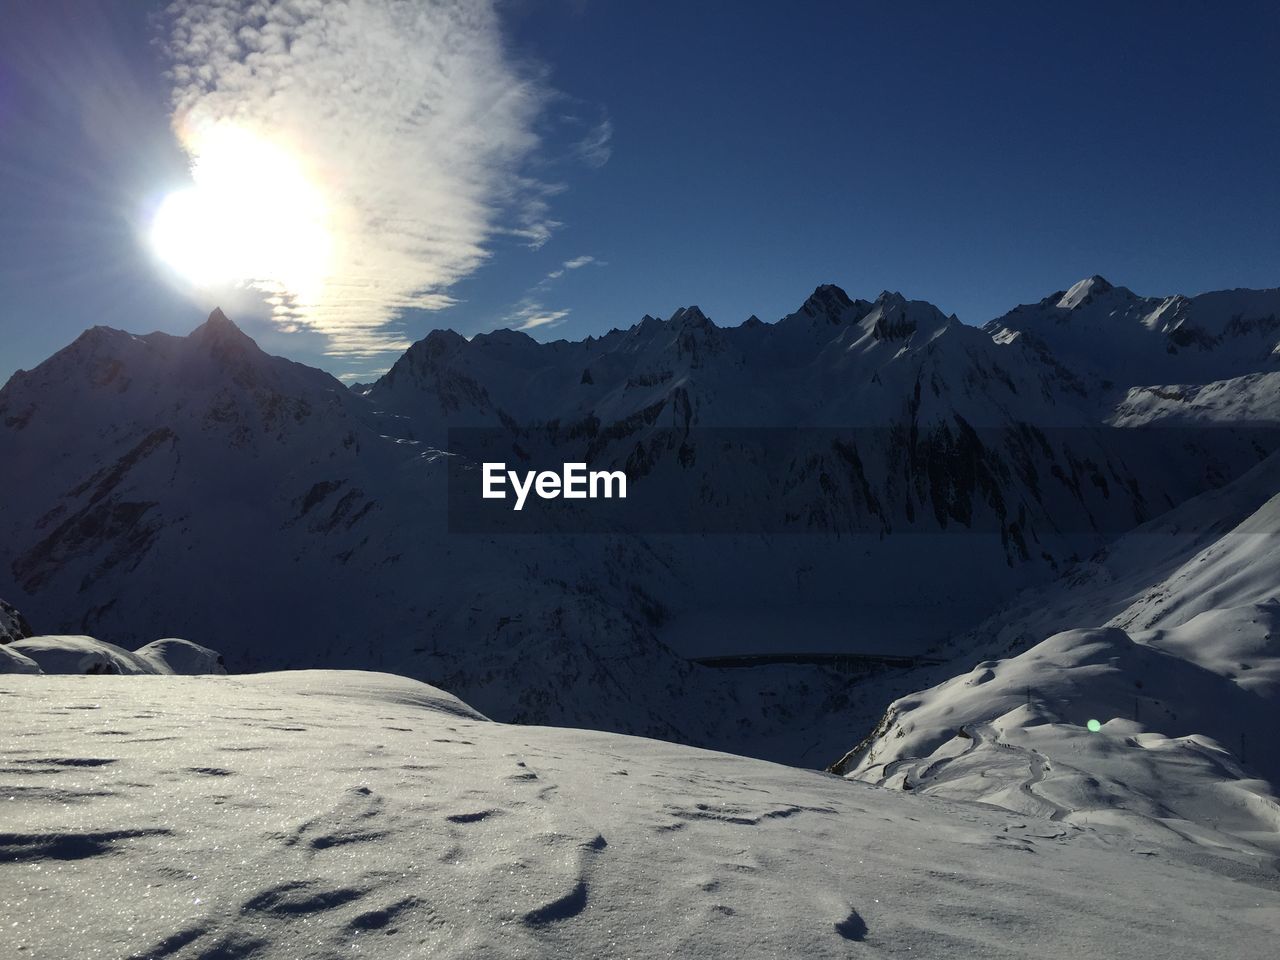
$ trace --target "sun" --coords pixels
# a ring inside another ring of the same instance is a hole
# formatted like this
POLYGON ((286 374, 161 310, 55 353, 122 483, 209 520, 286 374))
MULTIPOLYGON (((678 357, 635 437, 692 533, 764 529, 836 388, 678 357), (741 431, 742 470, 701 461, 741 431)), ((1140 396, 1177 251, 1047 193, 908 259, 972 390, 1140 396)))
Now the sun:
POLYGON ((320 296, 332 257, 330 206, 323 191, 312 181, 300 159, 285 147, 243 127, 228 122, 184 129, 182 139, 193 160, 191 170, 193 186, 166 195, 151 222, 150 241, 157 256, 187 282, 200 290, 235 284, 247 285, 301 302, 316 302, 320 296))

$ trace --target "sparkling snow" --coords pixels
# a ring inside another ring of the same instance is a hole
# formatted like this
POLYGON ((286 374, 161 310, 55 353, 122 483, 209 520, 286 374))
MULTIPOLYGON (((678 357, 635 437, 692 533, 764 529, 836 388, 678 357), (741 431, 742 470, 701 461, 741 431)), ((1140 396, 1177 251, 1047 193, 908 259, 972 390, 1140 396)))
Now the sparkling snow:
POLYGON ((5 956, 64 960, 68 957, 288 958, 375 957, 985 957, 1153 957, 1176 947, 1180 957, 1271 958, 1280 926, 1280 894, 1274 878, 1175 838, 1137 845, 1087 825, 1066 825, 1053 816, 915 796, 788 767, 623 735, 489 723, 447 693, 381 673, 307 671, 237 677, 113 676, 0 678, 7 734, 0 763, 0 878, 5 956))

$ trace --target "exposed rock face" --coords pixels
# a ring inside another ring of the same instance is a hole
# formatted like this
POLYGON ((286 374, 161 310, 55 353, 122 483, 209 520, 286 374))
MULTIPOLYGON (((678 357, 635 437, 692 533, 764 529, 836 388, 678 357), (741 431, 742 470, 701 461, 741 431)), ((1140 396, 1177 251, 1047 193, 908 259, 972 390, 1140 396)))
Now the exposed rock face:
POLYGON ((0 599, 0 644, 6 644, 33 635, 30 626, 20 612, 12 605, 0 599))

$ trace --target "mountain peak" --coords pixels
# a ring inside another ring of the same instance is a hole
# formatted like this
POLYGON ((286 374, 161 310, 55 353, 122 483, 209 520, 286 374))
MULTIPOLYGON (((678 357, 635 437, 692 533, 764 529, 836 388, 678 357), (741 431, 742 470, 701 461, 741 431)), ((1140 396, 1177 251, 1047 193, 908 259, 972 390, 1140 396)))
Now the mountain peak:
POLYGON ((690 326, 705 327, 713 325, 710 320, 696 304, 691 306, 678 308, 669 319, 669 323, 677 326, 686 327, 690 326))
POLYGON ((1079 281, 1067 290, 1058 301, 1056 305, 1060 308, 1072 310, 1085 305, 1092 301, 1094 297, 1107 293, 1115 289, 1114 285, 1098 274, 1079 281))
POLYGON ((256 347, 256 343, 235 324, 219 307, 215 307, 205 322, 192 331, 189 337, 197 342, 214 343, 227 345, 238 344, 242 346, 249 345, 256 347))
POLYGON ((424 356, 432 358, 440 357, 446 353, 464 348, 468 342, 464 336, 449 328, 433 328, 422 338, 412 344, 406 352, 397 362, 411 355, 415 357, 424 356))
POLYGON ((907 303, 906 298, 899 292, 885 290, 880 293, 875 302, 882 305, 898 307, 905 307, 907 303))
POLYGON ((532 344, 536 346, 537 341, 525 331, 508 328, 500 328, 489 331, 478 333, 472 338, 470 342, 480 345, 490 344, 522 347, 532 344))
POLYGON ((209 356, 225 370, 231 372, 243 383, 255 382, 260 369, 267 356, 253 339, 246 334, 218 308, 214 308, 207 320, 188 335, 187 342, 209 356))
POLYGON ((823 284, 818 286, 802 305, 800 311, 812 318, 825 317, 832 323, 839 323, 847 311, 854 307, 854 303, 843 289, 833 284, 823 284))

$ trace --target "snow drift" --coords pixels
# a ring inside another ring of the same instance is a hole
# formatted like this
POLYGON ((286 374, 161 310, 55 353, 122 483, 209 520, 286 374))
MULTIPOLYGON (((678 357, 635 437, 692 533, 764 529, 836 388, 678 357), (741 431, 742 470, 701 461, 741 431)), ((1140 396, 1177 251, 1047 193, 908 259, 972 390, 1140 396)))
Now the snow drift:
POLYGON ((39 674, 43 672, 38 663, 17 650, 13 649, 10 645, 0 644, 0 673, 33 674, 39 674))
POLYGON ((1171 833, 1140 844, 1093 825, 1070 826, 1039 815, 888 791, 808 771, 621 735, 489 722, 440 690, 385 674, 308 671, 231 677, 37 677, 0 679, 7 724, 0 774, 5 819, 0 841, 6 951, 35 960, 59 960, 92 952, 115 957, 450 957, 872 957, 1041 958, 1048 944, 1069 957, 1143 958, 1163 955, 1172 941, 1185 958, 1270 958, 1280 927, 1280 893, 1254 857, 1233 848, 1209 849, 1171 833))
POLYGON ((1215 847, 1280 852, 1280 746, 1271 734, 1280 715, 1280 496, 1273 496, 1280 465, 1274 457, 1240 480, 1130 534, 1061 581, 1035 590, 955 645, 975 649, 1023 648, 1016 656, 988 659, 932 687, 895 700, 875 730, 832 768, 841 774, 912 792, 979 800, 1072 823, 1106 823, 1134 837, 1193 836, 1215 847), (1217 519, 1219 529, 1195 521, 1205 512, 1217 519), (1045 640, 1026 644, 1039 631, 1052 632, 1045 640))
MULTIPOLYGON (((126 675, 149 674, 226 674, 222 658, 217 652, 185 640, 173 638, 156 641, 132 652, 115 645, 86 636, 49 635, 29 637, 0 647, 16 657, 11 662, 20 665, 28 661, 44 674, 119 674, 126 675)), ((0 663, 0 672, 34 672, 26 669, 4 670, 6 662, 0 663)))

